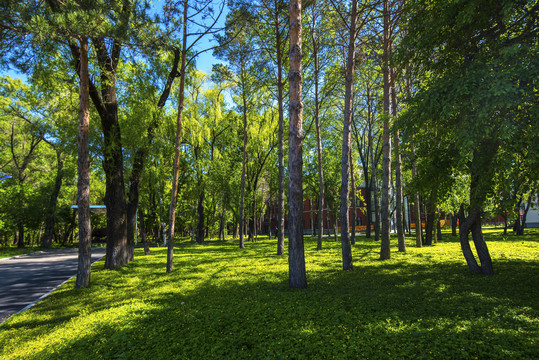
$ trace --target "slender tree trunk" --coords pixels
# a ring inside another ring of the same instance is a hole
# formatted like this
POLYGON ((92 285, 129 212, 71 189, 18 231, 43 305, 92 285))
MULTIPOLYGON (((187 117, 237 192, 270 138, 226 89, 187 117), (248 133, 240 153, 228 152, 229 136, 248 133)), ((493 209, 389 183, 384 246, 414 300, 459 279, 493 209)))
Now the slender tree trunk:
POLYGON ((301 0, 291 0, 289 5, 290 15, 290 43, 289 56, 290 60, 289 83, 290 89, 289 112, 289 224, 289 285, 293 288, 305 288, 307 284, 306 278, 303 233, 303 190, 302 171, 303 167, 302 152, 302 143, 304 136, 302 125, 302 112, 303 108, 302 95, 302 68, 301 64, 302 50, 302 19, 301 15, 302 5, 301 0))
POLYGON ((225 210, 224 201, 221 201, 221 212, 219 230, 219 240, 225 241, 225 210))
POLYGON ((375 173, 373 170, 372 177, 372 181, 371 183, 374 195, 374 210, 375 216, 374 225, 375 241, 379 241, 380 239, 380 231, 381 233, 380 224, 380 207, 379 202, 378 187, 376 182, 375 173))
POLYGON ((205 216, 204 211, 204 189, 201 189, 199 196, 197 211, 198 215, 198 219, 197 230, 196 239, 197 243, 202 244, 204 241, 204 220, 205 216))
POLYGON ((314 68, 314 85, 315 89, 314 98, 314 112, 317 142, 318 177, 319 183, 318 212, 317 223, 318 229, 317 250, 322 250, 323 222, 324 189, 324 180, 322 162, 322 155, 321 134, 319 114, 320 101, 319 100, 319 76, 320 70, 318 52, 318 40, 316 36, 316 15, 317 5, 316 1, 311 5, 312 13, 312 21, 313 21, 311 33, 312 44, 313 48, 314 68))
POLYGON ((247 134, 247 114, 246 91, 244 87, 242 91, 243 103, 243 152, 242 169, 241 184, 240 207, 240 226, 239 243, 239 247, 243 249, 244 247, 244 233, 245 229, 244 227, 245 217, 244 213, 245 207, 245 187, 246 175, 247 153, 247 145, 248 141, 247 134))
POLYGON ((277 65, 277 81, 278 121, 279 126, 278 135, 278 188, 277 211, 277 235, 278 239, 277 244, 277 255, 281 255, 284 254, 285 245, 284 244, 284 234, 285 230, 284 221, 285 207, 284 174, 284 112, 283 89, 283 82, 282 45, 282 40, 280 28, 279 12, 280 1, 275 0, 275 19, 274 23, 275 29, 275 33, 277 65))
POLYGON ((427 208, 426 214, 427 216, 425 230, 425 238, 424 245, 432 245, 433 241, 433 231, 435 230, 434 226, 435 220, 435 205, 433 201, 432 194, 426 202, 426 210, 427 208))
POLYGON ((17 247, 20 248, 24 248, 25 246, 25 240, 24 223, 24 219, 19 219, 17 223, 18 234, 17 239, 17 247))
POLYGON ((341 236, 343 270, 352 270, 353 266, 350 240, 349 233, 349 199, 350 161, 351 129, 352 113, 354 64, 355 60, 355 40, 357 16, 357 0, 352 1, 351 23, 350 27, 348 51, 345 81, 345 104, 343 126, 342 158, 341 163, 341 189, 340 202, 341 236))
MULTIPOLYGON (((395 165, 395 185, 396 207, 396 227, 398 239, 398 252, 406 252, 405 237, 404 227, 403 200, 402 166, 401 154, 399 150, 400 146, 400 135, 398 129, 394 134, 394 143, 395 165)), ((398 116, 395 78, 396 78, 395 70, 392 70, 391 92, 392 108, 392 115, 394 119, 398 116)))
POLYGON ((355 245, 356 228, 357 208, 357 203, 356 188, 354 170, 354 165, 352 156, 352 152, 350 152, 350 170, 351 176, 352 198, 352 207, 353 209, 352 214, 352 218, 351 223, 352 221, 351 240, 351 245, 355 245))
POLYGON ((167 259, 166 272, 169 273, 173 271, 173 258, 174 240, 176 213, 176 205, 178 189, 179 170, 181 149, 182 129, 183 112, 184 104, 184 94, 186 70, 187 42, 187 20, 188 0, 184 0, 184 11, 182 45, 181 56, 180 77, 177 120, 176 124, 175 153, 173 167, 173 173, 171 195, 171 200, 169 210, 169 223, 168 236, 167 259))
POLYGON ((141 175, 143 170, 145 153, 142 149, 136 151, 133 163, 132 173, 130 179, 127 207, 127 236, 129 255, 129 261, 134 261, 134 251, 135 245, 134 241, 137 216, 136 217, 139 198, 139 192, 141 175))
POLYGON ((140 232, 144 248, 144 251, 145 255, 150 255, 150 251, 149 246, 147 239, 147 236, 145 227, 144 214, 141 207, 139 207, 138 210, 138 217, 140 232))
POLYGON ((383 0, 383 20, 384 24, 383 31, 384 36, 383 51, 383 114, 384 118, 383 125, 383 167, 382 190, 381 219, 381 246, 380 259, 385 260, 390 258, 390 199, 391 177, 391 152, 390 129, 390 114, 389 110, 390 104, 390 66, 389 62, 390 40, 390 23, 389 0, 383 0))
MULTIPOLYGON (((366 219, 366 235, 365 233, 366 238, 370 238, 371 236, 372 213, 372 199, 371 186, 370 182, 365 179, 365 185, 366 183, 365 191, 366 219)), ((365 174, 366 177, 369 174, 365 174)))
POLYGON ((89 156, 89 82, 88 59, 88 43, 87 38, 83 37, 80 40, 80 98, 78 148, 78 198, 77 202, 78 206, 79 232, 78 269, 77 268, 76 288, 85 288, 90 284, 91 262, 91 231, 89 203, 90 181, 89 156))
POLYGON ((57 158, 57 168, 55 180, 55 184, 49 201, 48 212, 46 216, 45 227, 45 232, 43 238, 42 244, 44 248, 49 248, 52 244, 52 240, 54 231, 56 216, 56 210, 58 197, 61 189, 63 177, 63 170, 64 164, 61 152, 56 148, 57 158))

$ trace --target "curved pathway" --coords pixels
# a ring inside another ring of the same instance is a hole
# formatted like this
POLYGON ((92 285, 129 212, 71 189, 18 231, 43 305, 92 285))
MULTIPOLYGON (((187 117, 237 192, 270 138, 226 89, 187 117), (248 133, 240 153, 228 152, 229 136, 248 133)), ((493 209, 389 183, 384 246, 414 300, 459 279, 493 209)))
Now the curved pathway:
MULTIPOLYGON (((25 310, 46 296, 52 291, 75 275, 77 271, 78 251, 77 247, 68 249, 57 249, 22 255, 5 259, 0 259, 0 323, 12 315, 25 310)), ((105 247, 93 247, 91 251, 92 257, 92 263, 105 256, 105 247)))

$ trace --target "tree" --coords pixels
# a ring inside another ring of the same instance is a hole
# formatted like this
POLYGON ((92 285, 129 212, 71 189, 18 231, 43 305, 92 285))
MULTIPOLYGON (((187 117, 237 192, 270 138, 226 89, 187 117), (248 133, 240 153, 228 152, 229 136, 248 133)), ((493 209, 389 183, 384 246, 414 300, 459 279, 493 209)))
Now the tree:
POLYGON ((383 154, 383 165, 381 216, 381 248, 380 257, 382 261, 390 258, 390 199, 391 165, 390 117, 390 78, 391 72, 389 60, 390 60, 391 35, 390 12, 390 0, 383 0, 383 59, 383 114, 384 118, 383 127, 383 144, 382 148, 383 154))
POLYGON ((357 13, 357 1, 353 0, 352 3, 348 51, 345 81, 345 102, 343 128, 343 138, 341 168, 341 189, 340 206, 341 228, 341 238, 342 252, 343 270, 353 270, 351 247, 349 233, 349 191, 351 148, 350 150, 351 140, 352 106, 353 100, 352 94, 353 90, 355 55, 356 30, 358 14, 357 13))
POLYGON ((89 143, 89 82, 88 59, 88 41, 86 37, 80 37, 80 100, 79 123, 78 150, 78 193, 77 198, 79 225, 79 247, 78 266, 76 284, 76 288, 84 288, 88 286, 90 282, 91 262, 91 233, 89 201, 90 185, 89 143))
POLYGON ((218 37, 221 47, 215 50, 216 55, 229 61, 235 75, 234 79, 237 85, 238 103, 242 115, 243 125, 242 171, 241 180, 239 221, 240 227, 239 248, 244 248, 245 196, 247 161, 248 131, 248 119, 252 104, 252 97, 254 88, 253 79, 251 75, 253 68, 253 61, 252 57, 254 50, 250 41, 252 34, 247 26, 247 20, 249 15, 244 8, 238 8, 227 16, 227 30, 225 36, 218 37))
MULTIPOLYGON (((421 160, 418 164, 420 174, 431 179, 435 176, 444 181, 436 182, 442 188, 457 174, 469 175, 469 205, 461 204, 459 215, 459 235, 464 257, 471 271, 490 275, 494 273, 492 261, 481 230, 482 209, 492 189, 496 176, 507 165, 499 155, 519 152, 530 154, 536 151, 538 131, 537 111, 539 106, 535 93, 539 72, 536 18, 539 11, 539 5, 533 1, 497 3, 462 0, 440 3, 429 3, 419 0, 409 2, 407 25, 408 32, 403 45, 408 55, 406 59, 421 67, 422 80, 410 101, 410 106, 401 127, 408 135, 415 133, 416 153, 421 160), (471 232, 481 266, 471 251, 469 240, 471 232), (429 147, 430 142, 438 143, 438 148, 429 147), (424 36, 420 39, 418 34, 428 34, 428 39, 424 36)), ((537 156, 530 155, 528 165, 536 168, 537 156)))
MULTIPOLYGON (((181 64, 179 70, 179 74, 180 80, 179 89, 178 108, 176 124, 175 151, 173 167, 171 198, 169 212, 168 246, 166 272, 169 273, 173 270, 173 250, 176 215, 176 206, 178 191, 178 187, 179 169, 180 161, 183 113, 184 107, 184 97, 185 79, 187 66, 200 52, 195 53, 187 62, 187 55, 203 37, 214 32, 215 26, 223 11, 224 4, 223 2, 217 17, 213 17, 213 9, 210 5, 210 0, 194 4, 194 13, 188 16, 189 8, 189 0, 183 0, 183 14, 182 29, 181 52, 181 64), (197 20, 193 17, 202 13, 206 16, 210 16, 210 26, 203 26, 193 33, 188 33, 188 23, 198 25, 197 20), (190 37, 194 37, 191 43, 187 43, 190 37)), ((176 12, 176 4, 169 9, 176 12)))
POLYGON ((302 95, 302 69, 301 65, 302 49, 302 4, 301 0, 292 0, 289 7, 290 17, 290 44, 289 57, 290 61, 289 80, 290 91, 289 112, 289 160, 288 164, 289 176, 289 285, 293 288, 303 288, 307 286, 305 266, 303 235, 303 195, 302 172, 303 165, 302 154, 302 142, 304 135, 302 125, 302 114, 303 110, 302 95))

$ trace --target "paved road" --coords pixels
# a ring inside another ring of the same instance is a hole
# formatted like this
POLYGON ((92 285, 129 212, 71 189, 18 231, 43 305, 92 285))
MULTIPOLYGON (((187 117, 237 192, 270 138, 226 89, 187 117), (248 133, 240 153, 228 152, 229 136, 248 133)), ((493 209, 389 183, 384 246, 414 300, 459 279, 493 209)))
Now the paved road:
MULTIPOLYGON (((58 249, 23 255, 7 259, 0 259, 0 323, 34 302, 76 274, 77 268, 78 249, 58 249)), ((105 247, 94 247, 92 251, 92 263, 96 261, 105 255, 105 247)))

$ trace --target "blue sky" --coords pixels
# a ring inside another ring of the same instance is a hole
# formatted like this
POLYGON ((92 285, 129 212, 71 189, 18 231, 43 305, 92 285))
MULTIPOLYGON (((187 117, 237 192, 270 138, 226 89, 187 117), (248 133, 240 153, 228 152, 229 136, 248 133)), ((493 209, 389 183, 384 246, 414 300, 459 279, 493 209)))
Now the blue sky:
MULTIPOLYGON (((211 73, 212 65, 218 63, 222 63, 224 62, 214 57, 211 50, 203 53, 198 56, 196 60, 196 64, 198 69, 203 72, 207 74, 211 73)), ((206 48, 211 47, 216 45, 216 43, 213 39, 213 35, 207 35, 198 42, 196 47, 199 51, 206 48)), ((9 76, 13 78, 19 78, 26 82, 26 76, 16 70, 11 69, 9 70, 0 70, 0 76, 9 76)), ((228 12, 228 8, 225 8, 220 20, 217 25, 219 27, 223 27, 226 19, 226 15, 228 12)), ((159 0, 154 2, 154 8, 158 9, 162 7, 163 1, 159 0)))

